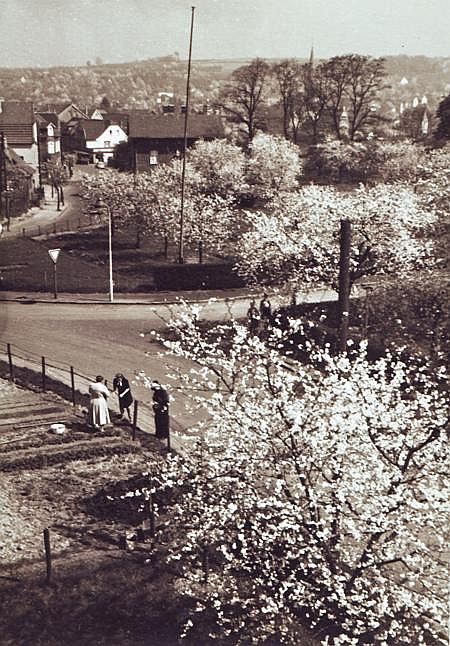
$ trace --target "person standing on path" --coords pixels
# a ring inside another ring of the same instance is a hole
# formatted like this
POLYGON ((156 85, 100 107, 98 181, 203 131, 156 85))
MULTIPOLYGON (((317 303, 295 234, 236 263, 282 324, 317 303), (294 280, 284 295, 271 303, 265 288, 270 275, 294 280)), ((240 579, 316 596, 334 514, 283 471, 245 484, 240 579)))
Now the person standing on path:
POLYGON ((272 313, 271 304, 268 298, 267 293, 264 293, 259 305, 260 316, 263 321, 270 322, 272 318, 272 313))
POLYGON ((169 398, 167 390, 157 381, 155 379, 150 386, 153 392, 153 407, 155 423, 155 433, 157 438, 167 438, 169 435, 169 398))
POLYGON ((113 381, 113 392, 117 391, 120 413, 120 418, 122 418, 125 410, 127 411, 128 419, 131 421, 130 407, 133 401, 133 396, 132 396, 129 382, 122 373, 117 373, 113 381))
POLYGON ((102 376, 97 374, 95 382, 89 383, 89 389, 90 399, 88 415, 88 425, 96 430, 103 431, 103 427, 108 424, 110 424, 110 419, 107 401, 109 395, 109 391, 105 384, 102 376))
POLYGON ((255 300, 251 300, 249 308, 247 312, 247 317, 249 330, 252 335, 257 333, 259 328, 260 318, 260 313, 255 304, 255 300))

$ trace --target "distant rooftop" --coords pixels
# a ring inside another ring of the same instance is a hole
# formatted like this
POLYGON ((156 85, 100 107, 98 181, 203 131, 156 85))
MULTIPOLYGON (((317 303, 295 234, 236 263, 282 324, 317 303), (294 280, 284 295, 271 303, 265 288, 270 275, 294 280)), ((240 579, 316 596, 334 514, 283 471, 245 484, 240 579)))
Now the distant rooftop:
MULTIPOLYGON (((131 113, 129 119, 129 136, 135 138, 168 139, 182 139, 184 135, 184 126, 185 120, 184 115, 175 115, 171 114, 163 115, 131 113)), ((223 123, 218 115, 205 115, 191 114, 188 119, 188 127, 187 132, 188 138, 194 139, 205 138, 220 138, 225 136, 223 123)))

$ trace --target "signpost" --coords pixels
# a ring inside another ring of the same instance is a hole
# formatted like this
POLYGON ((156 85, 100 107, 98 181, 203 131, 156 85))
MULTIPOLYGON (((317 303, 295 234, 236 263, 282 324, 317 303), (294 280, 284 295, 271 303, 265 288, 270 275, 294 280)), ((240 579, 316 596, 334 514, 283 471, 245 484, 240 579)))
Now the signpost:
POLYGON ((55 249, 49 249, 48 252, 50 257, 53 262, 54 266, 54 297, 56 300, 58 295, 57 288, 57 262, 59 254, 61 250, 62 249, 59 248, 55 249))

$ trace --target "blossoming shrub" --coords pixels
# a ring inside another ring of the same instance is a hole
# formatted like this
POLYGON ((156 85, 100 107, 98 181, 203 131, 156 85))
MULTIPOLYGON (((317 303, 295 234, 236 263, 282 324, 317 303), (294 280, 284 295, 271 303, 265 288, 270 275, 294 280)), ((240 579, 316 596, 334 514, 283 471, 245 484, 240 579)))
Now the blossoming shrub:
POLYGON ((287 192, 295 190, 298 185, 298 180, 303 173, 302 165, 298 147, 290 142, 283 138, 259 132, 253 139, 250 145, 249 156, 246 169, 246 178, 250 191, 254 197, 269 199, 281 192, 287 192))
POLYGON ((445 459, 448 400, 426 371, 413 375, 406 364, 386 358, 369 364, 362 349, 351 359, 308 349, 314 359, 320 358, 322 370, 286 361, 276 347, 284 343, 283 333, 275 328, 267 344, 235 322, 206 332, 199 330, 197 313, 185 312, 172 326, 179 340, 165 342, 170 352, 194 361, 196 367, 180 377, 195 392, 202 392, 197 404, 208 408, 209 420, 198 428, 202 440, 187 455, 170 457, 160 476, 160 489, 175 492, 170 520, 162 534, 172 562, 178 564, 179 590, 195 599, 197 605, 186 626, 186 635, 201 636, 202 617, 210 623, 209 638, 228 644, 306 644, 306 634, 323 644, 381 644, 400 645, 440 643, 437 633, 445 621, 446 575, 444 556, 448 478, 445 459))
POLYGON ((432 261, 433 247, 426 234, 436 219, 433 212, 425 210, 412 189, 402 185, 380 185, 370 188, 362 186, 353 192, 341 193, 330 187, 322 187, 311 185, 296 192, 280 194, 270 202, 265 212, 259 211, 248 214, 248 231, 244 233, 239 247, 238 272, 249 281, 278 284, 289 282, 299 286, 317 283, 334 284, 337 280, 339 257, 339 236, 340 220, 348 218, 352 221, 353 238, 351 262, 353 279, 371 273, 398 273, 423 266, 432 261))

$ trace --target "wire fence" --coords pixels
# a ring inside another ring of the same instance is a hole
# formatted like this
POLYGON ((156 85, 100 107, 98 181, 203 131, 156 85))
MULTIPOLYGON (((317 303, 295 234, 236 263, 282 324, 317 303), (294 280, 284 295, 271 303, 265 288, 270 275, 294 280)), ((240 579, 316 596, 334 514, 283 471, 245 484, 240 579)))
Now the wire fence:
POLYGON ((9 238, 30 238, 44 236, 56 235, 95 228, 103 226, 93 215, 85 214, 86 215, 69 218, 62 221, 56 221, 44 224, 36 224, 32 226, 25 226, 9 233, 9 238))
MULTIPOLYGON (((88 389, 91 378, 67 362, 56 359, 49 359, 33 351, 7 343, 0 345, 0 376, 7 377, 12 382, 23 386, 38 385, 42 392, 53 391, 76 406, 89 403, 88 389)), ((131 531, 125 531, 120 537, 118 547, 127 550, 135 549, 136 541, 149 541, 151 550, 156 540, 156 515, 151 489, 145 496, 141 523, 131 531)), ((137 430, 147 433, 153 422, 153 413, 152 406, 134 398, 133 413, 130 429, 132 442, 136 440, 137 430)), ((189 438, 181 439, 178 431, 175 436, 170 431, 174 428, 179 431, 183 429, 171 417, 166 439, 167 451, 181 453, 188 448, 189 438)), ((47 526, 43 531, 44 550, 46 567, 46 585, 50 584, 52 577, 52 555, 50 530, 47 526)), ((118 406, 113 407, 117 410, 118 406)))
MULTIPOLYGON (((3 376, 12 382, 28 386, 31 379, 33 386, 38 388, 41 392, 54 391, 75 406, 87 407, 89 403, 89 384, 92 383, 92 378, 70 364, 63 361, 42 356, 30 350, 6 343, 0 347, 0 362, 2 366, 3 376), (25 374, 29 370, 32 374, 30 378, 30 374, 25 374)), ((133 440, 135 440, 137 430, 146 433, 153 433, 154 419, 152 404, 135 398, 134 403, 131 430, 133 440)), ((183 452, 183 443, 180 434, 187 430, 171 417, 166 441, 168 450, 183 452), (175 437, 170 431, 175 431, 175 437)), ((107 405, 117 413, 119 407, 112 399, 107 405)))

